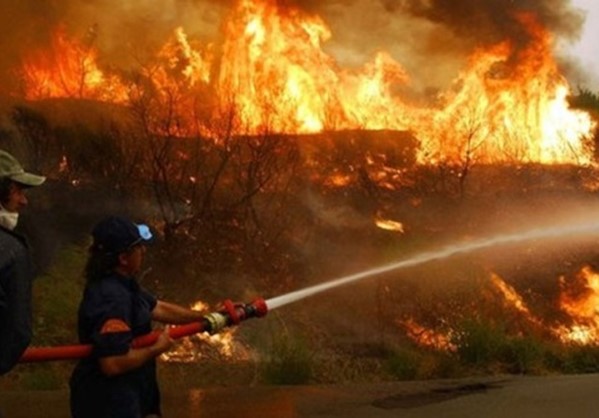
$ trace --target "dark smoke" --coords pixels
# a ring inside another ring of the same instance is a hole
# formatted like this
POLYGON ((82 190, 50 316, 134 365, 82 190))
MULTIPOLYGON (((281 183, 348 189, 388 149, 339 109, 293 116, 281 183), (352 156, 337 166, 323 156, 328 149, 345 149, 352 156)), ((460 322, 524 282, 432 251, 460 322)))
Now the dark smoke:
MULTIPOLYGON (((298 7, 311 13, 326 14, 343 7, 352 8, 359 3, 363 3, 373 10, 381 8, 386 12, 397 17, 408 15, 445 27, 460 38, 481 43, 494 43, 508 39, 526 41, 527 36, 516 16, 520 13, 531 13, 538 17, 540 23, 559 37, 574 38, 579 36, 585 15, 573 8, 569 0, 379 0, 380 6, 376 2, 364 0, 340 0, 323 2, 314 0, 278 0, 279 7, 298 7)), ((389 24, 390 20, 381 14, 379 19, 382 25, 389 24)))
MULTIPOLYGON (((484 47, 508 40, 516 47, 526 47, 532 39, 529 30, 523 26, 519 16, 525 13, 534 15, 540 25, 546 28, 557 40, 570 42, 579 38, 584 22, 584 14, 572 6, 570 0, 378 0, 341 0, 322 2, 314 0, 288 0, 277 2, 283 7, 298 7, 308 12, 321 15, 331 28, 333 35, 329 49, 343 62, 357 65, 370 59, 375 51, 383 49, 389 51, 396 60, 406 67, 408 74, 417 74, 431 86, 442 86, 450 82, 463 67, 464 60, 475 47, 484 47)), ((584 78, 574 58, 564 58, 559 61, 563 71, 573 79, 580 80, 584 78)), ((417 84, 420 80, 411 80, 417 84)))
MULTIPOLYGON (((42 45, 49 39, 49 35, 64 14, 64 10, 58 6, 55 2, 31 0, 0 0, 0 27, 2 27, 2 36, 0 36, 0 75, 5 81, 19 61, 21 53, 37 45, 42 45)), ((0 94, 3 88, 0 87, 0 94)))
POLYGON ((481 43, 496 43, 507 39, 521 43, 525 43, 529 38, 526 30, 517 18, 518 14, 525 13, 533 13, 542 25, 559 37, 574 38, 580 35, 580 31, 585 18, 580 12, 573 10, 568 0, 456 0, 452 1, 442 0, 382 0, 385 9, 391 13, 408 13, 414 16, 434 22, 448 28, 460 38, 481 43))
POLYGON ((157 2, 148 0, 0 0, 0 25, 2 32, 0 39, 0 79, 10 83, 0 83, 0 93, 4 93, 3 88, 17 81, 15 71, 28 51, 48 48, 52 40, 52 35, 60 24, 64 27, 68 35, 82 40, 92 28, 97 31, 96 45, 101 52, 103 64, 118 67, 126 67, 143 61, 145 54, 153 54, 158 47, 162 45, 175 28, 182 26, 190 36, 206 40, 216 32, 224 11, 231 6, 232 1, 210 2, 202 0, 169 0, 157 2))
MULTIPOLYGON (((271 0, 284 10, 299 9, 307 13, 319 15, 332 31, 332 39, 323 46, 343 65, 362 65, 371 59, 376 51, 386 50, 412 74, 416 74, 428 84, 439 85, 452 80, 463 65, 463 60, 474 47, 511 39, 517 45, 525 45, 530 36, 517 19, 518 12, 533 12, 541 23, 560 39, 574 39, 579 35, 585 17, 572 7, 570 0, 337 0, 325 2, 316 0, 271 0)), ((0 0, 0 23, 4 33, 0 40, 0 76, 3 81, 13 76, 23 52, 50 44, 50 36, 59 24, 64 25, 68 34, 81 38, 93 27, 97 28, 97 47, 101 50, 102 64, 125 69, 138 63, 162 45, 176 27, 181 26, 189 36, 206 42, 218 40, 218 32, 224 18, 237 1, 179 0, 152 1, 147 0, 0 0)), ((2 85, 15 85, 11 82, 2 85)))

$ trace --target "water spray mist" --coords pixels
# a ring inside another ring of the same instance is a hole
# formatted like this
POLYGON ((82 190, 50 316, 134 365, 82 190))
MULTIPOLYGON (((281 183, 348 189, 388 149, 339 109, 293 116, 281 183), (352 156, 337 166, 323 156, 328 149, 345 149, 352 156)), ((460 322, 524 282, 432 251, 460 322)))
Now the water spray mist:
MULTIPOLYGON (((267 312, 320 293, 367 278, 392 271, 424 264, 445 259, 456 255, 469 253, 483 249, 534 240, 572 236, 593 235, 599 233, 599 222, 538 229, 520 233, 496 236, 460 245, 452 245, 437 251, 424 252, 405 260, 377 267, 333 280, 266 300, 258 299, 248 304, 233 304, 229 301, 225 301, 223 310, 207 314, 200 322, 171 328, 168 335, 176 339, 202 332, 217 333, 226 327, 237 325, 246 319, 265 316, 267 312)), ((33 362, 81 358, 90 355, 92 349, 91 345, 75 345, 56 347, 32 347, 27 349, 20 361, 25 362, 33 362)), ((134 340, 133 347, 137 348, 153 344, 157 339, 161 331, 156 331, 134 340)))
POLYGON ((373 268, 369 270, 342 277, 317 285, 266 300, 266 304, 269 310, 273 310, 285 305, 292 303, 313 295, 363 279, 392 271, 415 266, 448 258, 460 254, 468 253, 492 247, 518 243, 532 240, 581 235, 590 235, 599 232, 599 223, 590 223, 585 224, 539 229, 516 234, 497 236, 459 245, 452 245, 437 251, 422 253, 405 260, 373 268))

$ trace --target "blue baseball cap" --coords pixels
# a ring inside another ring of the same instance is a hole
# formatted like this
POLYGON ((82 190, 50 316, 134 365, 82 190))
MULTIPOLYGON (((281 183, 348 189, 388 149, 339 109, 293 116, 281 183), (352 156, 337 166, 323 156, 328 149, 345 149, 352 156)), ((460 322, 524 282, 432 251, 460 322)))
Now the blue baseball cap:
POLYGON ((103 219, 95 225, 92 231, 93 243, 92 247, 95 249, 105 253, 120 253, 126 251, 136 245, 141 244, 147 244, 152 241, 153 235, 149 227, 145 224, 137 224, 125 218, 117 216, 110 216, 103 219))

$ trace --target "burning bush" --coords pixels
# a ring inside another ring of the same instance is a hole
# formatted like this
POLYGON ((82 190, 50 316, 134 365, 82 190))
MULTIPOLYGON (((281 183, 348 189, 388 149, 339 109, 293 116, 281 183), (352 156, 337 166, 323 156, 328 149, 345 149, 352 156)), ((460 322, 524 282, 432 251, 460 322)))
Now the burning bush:
MULTIPOLYGON (((410 91, 410 74, 387 53, 381 52, 361 68, 343 68, 321 47, 331 34, 324 19, 280 2, 243 0, 236 3, 223 29, 221 45, 205 44, 179 28, 155 50, 127 70, 106 65, 95 29, 79 39, 58 25, 47 47, 22 53, 20 91, 15 88, 2 119, 0 143, 50 179, 32 202, 30 224, 42 224, 32 238, 54 257, 58 247, 83 240, 96 217, 107 212, 119 212, 147 220, 158 232, 159 243, 150 255, 153 270, 143 279, 160 294, 183 303, 257 293, 273 296, 348 273, 427 252, 441 244, 458 245, 482 237, 516 233, 522 228, 595 217, 597 96, 583 89, 574 98, 553 54, 554 38, 540 15, 510 12, 509 21, 517 36, 493 37, 469 53, 463 69, 449 86, 429 98, 410 91), (55 237, 50 245, 43 236, 55 237)), ((542 369, 575 370, 595 367, 596 289, 594 282, 595 242, 570 242, 566 238, 485 251, 388 275, 305 305, 313 317, 327 318, 315 324, 294 310, 287 317, 308 336, 305 341, 278 339, 267 352, 266 380, 302 382, 345 374, 356 379, 374 371, 388 377, 381 366, 389 359, 390 374, 401 378, 430 377, 464 372, 451 366, 528 374, 542 369), (322 377, 315 366, 324 362, 313 351, 335 357, 341 366, 322 377), (323 337, 315 351, 311 335, 323 337), (565 286, 578 276, 578 286, 565 286)), ((47 341, 66 336, 39 324, 47 341)), ((202 342, 196 340, 175 357, 184 358, 202 342)), ((63 322, 63 315, 42 304, 54 321, 63 322)), ((250 330, 251 336, 270 337, 266 331, 250 330)), ((61 266, 70 264, 58 256, 54 261, 61 266)), ((75 271, 65 272, 76 284, 75 271)), ((236 338, 249 338, 242 330, 236 338)))

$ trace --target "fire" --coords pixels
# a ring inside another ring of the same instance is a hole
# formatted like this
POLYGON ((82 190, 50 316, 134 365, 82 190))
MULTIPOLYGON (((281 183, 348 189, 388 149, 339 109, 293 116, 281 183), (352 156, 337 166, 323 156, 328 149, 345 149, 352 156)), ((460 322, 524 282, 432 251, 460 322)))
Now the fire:
POLYGON ((327 178, 324 184, 328 186, 335 187, 344 187, 352 183, 352 177, 348 175, 338 174, 339 173, 332 175, 327 178))
POLYGON ((521 15, 520 21, 533 39, 524 50, 515 51, 513 46, 506 41, 490 49, 475 51, 470 58, 468 68, 456 81, 460 87, 454 92, 446 93, 444 107, 433 116, 432 132, 427 136, 421 155, 422 159, 446 160, 472 158, 485 163, 517 161, 549 163, 590 163, 592 155, 584 142, 595 126, 587 113, 569 109, 566 99, 569 89, 567 82, 559 72, 552 54, 552 37, 531 15, 521 15))
POLYGON ((218 334, 210 335, 203 333, 181 339, 173 349, 161 355, 161 360, 168 362, 190 363, 199 361, 213 355, 213 351, 220 357, 231 360, 248 360, 249 354, 234 341, 234 330, 226 330, 218 334))
POLYGON ((573 342, 581 344, 597 344, 599 336, 599 273, 595 272, 590 266, 585 266, 576 277, 577 282, 574 284, 582 287, 582 290, 576 292, 572 289, 567 287, 563 277, 561 283, 564 289, 560 297, 559 303, 560 308, 572 318, 573 324, 569 326, 561 325, 554 330, 561 340, 565 342, 573 342))
POLYGON ((512 286, 508 285, 503 279, 496 274, 492 273, 491 276, 491 281, 493 285, 497 288, 502 295, 507 305, 512 307, 519 312, 523 314, 534 322, 539 322, 533 318, 530 311, 526 305, 523 299, 512 286))
MULTIPOLYGON (((505 307, 516 311, 524 317, 534 328, 556 338, 564 344, 597 345, 599 340, 599 274, 587 265, 575 276, 575 280, 567 283, 565 278, 561 277, 559 282, 561 287, 558 303, 559 307, 567 316, 561 323, 554 325, 534 315, 519 293, 496 274, 491 273, 491 283, 500 295, 505 307)), ((397 320, 397 323, 405 329, 406 335, 420 346, 431 348, 442 351, 456 351, 457 347, 452 341, 452 329, 449 325, 450 331, 445 333, 425 327, 410 318, 406 320, 397 320)), ((516 335, 522 335, 520 330, 516 335)))
MULTIPOLYGON (((568 315, 571 325, 561 324, 548 329, 564 343, 575 343, 585 345, 596 344, 599 337, 599 274, 594 271, 587 265, 578 273, 574 285, 567 286, 564 277, 560 278, 562 290, 559 297, 559 308, 568 315), (574 286, 581 287, 582 291, 573 291, 574 286)), ((510 286, 497 275, 492 274, 492 283, 502 294, 507 305, 515 309, 531 322, 544 328, 546 327, 541 320, 534 316, 514 288, 510 286)))
POLYGON ((177 90, 191 92, 194 88, 208 84, 211 76, 210 71, 213 59, 210 45, 203 48, 199 45, 191 44, 183 29, 180 27, 175 30, 173 35, 157 54, 156 60, 143 68, 142 73, 145 78, 150 80, 161 96, 166 95, 177 90))
POLYGON ((48 50, 38 51, 25 58, 21 73, 25 91, 25 99, 36 100, 47 98, 71 97, 81 99, 90 99, 120 103, 125 101, 127 97, 125 87, 116 76, 110 76, 101 71, 97 63, 97 51, 92 44, 95 35, 92 31, 87 42, 73 40, 68 38, 65 29, 61 26, 56 31, 48 50))
POLYGON ((451 334, 443 334, 430 329, 428 329, 419 324, 413 318, 409 318, 405 320, 398 321, 398 324, 405 328, 407 336, 419 345, 441 351, 455 352, 457 347, 451 341, 451 334))
POLYGON ((508 40, 472 53, 464 70, 457 77, 452 87, 438 96, 433 104, 412 103, 397 91, 410 86, 410 77, 399 62, 382 50, 360 69, 344 69, 321 47, 333 35, 321 17, 287 7, 282 11, 273 0, 239 0, 224 26, 224 40, 220 48, 190 41, 182 28, 176 29, 172 38, 157 52, 155 60, 139 69, 144 83, 124 80, 99 70, 97 50, 85 43, 68 40, 63 29, 58 29, 52 48, 25 57, 22 72, 26 98, 32 100, 48 97, 73 97, 136 105, 152 103, 158 117, 152 131, 171 136, 215 136, 207 121, 234 112, 236 118, 233 130, 239 134, 285 133, 297 134, 354 129, 411 131, 420 142, 418 161, 423 164, 508 163, 523 162, 589 164, 594 154, 587 141, 596 126, 588 113, 570 109, 566 99, 570 92, 568 83, 560 73, 553 56, 553 38, 532 14, 522 14, 518 20, 531 39, 527 46, 517 47, 508 40))
POLYGON ((226 27, 226 39, 223 50, 222 70, 219 77, 218 95, 226 107, 232 102, 239 113, 242 125, 247 127, 250 132, 270 131, 287 132, 317 132, 323 130, 327 96, 325 83, 337 84, 335 72, 330 71, 333 61, 322 52, 319 44, 331 36, 329 30, 318 17, 302 16, 298 12, 283 16, 273 2, 242 0, 226 27), (319 75, 323 69, 327 73, 319 75))
POLYGON ((375 219, 375 222, 377 226, 378 227, 385 230, 397 232, 402 233, 404 233, 404 225, 400 222, 392 220, 387 219, 383 219, 379 217, 379 218, 375 219))
MULTIPOLYGON (((171 362, 189 363, 199 361, 216 354, 220 357, 231 360, 248 360, 249 354, 245 348, 234 339, 235 329, 229 328, 215 335, 211 335, 204 333, 182 338, 172 350, 162 354, 160 358, 162 361, 171 362)), ((201 301, 197 301, 192 305, 191 309, 202 311, 208 311, 209 307, 207 304, 201 301)))

